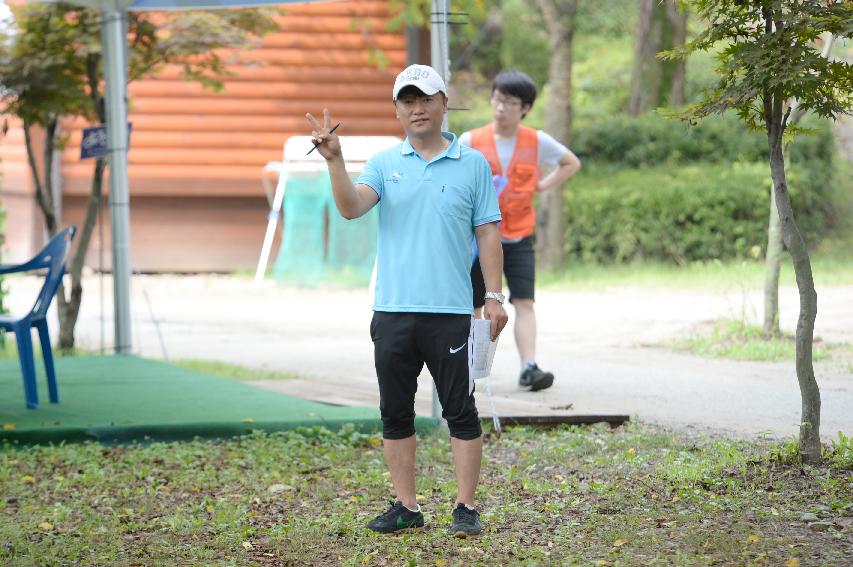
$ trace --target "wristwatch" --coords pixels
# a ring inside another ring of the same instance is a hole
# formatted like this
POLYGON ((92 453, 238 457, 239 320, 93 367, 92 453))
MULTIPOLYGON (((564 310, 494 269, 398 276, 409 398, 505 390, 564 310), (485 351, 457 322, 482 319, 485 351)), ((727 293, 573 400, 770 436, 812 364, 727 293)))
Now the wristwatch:
POLYGON ((504 304, 505 300, 505 295, 499 292, 487 291, 484 297, 486 300, 491 299, 498 301, 500 304, 504 304))

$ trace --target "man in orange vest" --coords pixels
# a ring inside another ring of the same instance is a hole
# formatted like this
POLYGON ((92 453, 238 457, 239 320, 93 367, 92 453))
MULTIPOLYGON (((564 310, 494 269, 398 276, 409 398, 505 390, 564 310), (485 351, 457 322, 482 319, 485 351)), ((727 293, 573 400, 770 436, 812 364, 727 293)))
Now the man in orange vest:
MULTIPOLYGON (((459 142, 481 151, 490 164, 503 218, 499 226, 504 256, 504 270, 510 293, 510 300, 516 311, 514 334, 521 361, 519 385, 532 391, 546 389, 553 384, 554 374, 539 369, 536 360, 536 320, 534 306, 535 261, 533 243, 536 218, 533 200, 536 193, 554 189, 561 190, 563 183, 580 169, 581 163, 575 154, 544 131, 522 126, 521 122, 530 110, 537 96, 537 88, 531 77, 520 71, 504 70, 493 81, 491 96, 493 123, 462 134, 459 142)), ((478 318, 484 302, 484 280, 478 259, 473 265, 471 274, 474 291, 474 304, 478 318)))

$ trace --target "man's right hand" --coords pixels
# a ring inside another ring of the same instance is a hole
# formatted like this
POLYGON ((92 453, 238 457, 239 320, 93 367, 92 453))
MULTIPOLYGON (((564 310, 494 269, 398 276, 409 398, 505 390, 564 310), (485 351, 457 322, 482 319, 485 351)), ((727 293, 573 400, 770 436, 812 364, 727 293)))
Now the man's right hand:
POLYGON ((310 113, 306 113, 306 117, 313 128, 312 137, 315 144, 319 144, 317 150, 327 161, 342 157, 342 152, 340 142, 337 134, 330 132, 331 128, 330 112, 328 108, 324 108, 323 113, 323 123, 322 127, 310 113))

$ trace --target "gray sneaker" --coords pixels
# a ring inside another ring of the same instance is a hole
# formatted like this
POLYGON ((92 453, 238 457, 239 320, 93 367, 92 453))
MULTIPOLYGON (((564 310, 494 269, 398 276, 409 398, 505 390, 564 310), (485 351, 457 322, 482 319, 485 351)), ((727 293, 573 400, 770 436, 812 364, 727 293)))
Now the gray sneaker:
POLYGON ((483 526, 479 519, 479 514, 476 510, 470 509, 463 503, 459 503, 452 513, 452 519, 451 534, 458 538, 464 538, 478 535, 483 531, 483 526))
POLYGON ((554 378, 553 373, 544 371, 534 364, 523 371, 519 378, 519 387, 529 387, 530 391, 536 391, 549 388, 553 384, 554 378))

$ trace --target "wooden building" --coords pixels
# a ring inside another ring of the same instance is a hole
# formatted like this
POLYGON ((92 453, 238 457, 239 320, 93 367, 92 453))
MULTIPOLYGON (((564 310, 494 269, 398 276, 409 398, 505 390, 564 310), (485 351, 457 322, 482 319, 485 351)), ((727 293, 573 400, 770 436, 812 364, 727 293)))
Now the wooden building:
MULTIPOLYGON (((128 160, 131 200, 131 254, 133 271, 228 271, 253 269, 260 253, 269 209, 261 179, 263 165, 281 159, 283 144, 289 136, 310 133, 304 112, 320 114, 325 105, 342 124, 339 133, 347 135, 402 135, 390 98, 394 76, 410 61, 422 61, 423 34, 410 35, 408 49, 405 32, 388 32, 385 25, 390 17, 388 0, 356 0, 287 6, 279 20, 280 30, 265 37, 261 48, 240 54, 255 64, 231 66, 238 76, 225 81, 224 91, 217 94, 181 79, 177 68, 168 68, 154 76, 131 83, 129 90, 132 137, 128 160), (374 61, 376 50, 380 48, 388 65, 381 69, 374 61)), ((0 204, 6 211, 6 247, 4 261, 22 260, 38 250, 45 240, 41 214, 36 206, 20 126, 10 122, 12 128, 0 142, 0 204)), ((62 127, 70 136, 56 172, 61 191, 63 224, 81 223, 90 189, 93 160, 80 160, 81 121, 67 121, 62 127)), ((104 206, 104 231, 95 230, 87 264, 98 267, 99 231, 104 233, 105 268, 110 269, 108 207, 104 206)))

